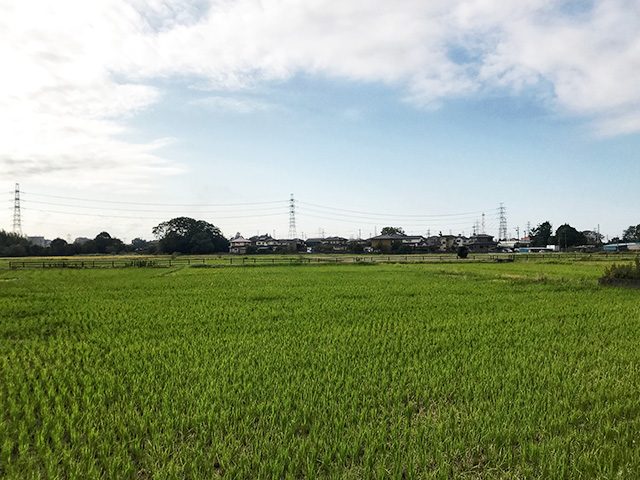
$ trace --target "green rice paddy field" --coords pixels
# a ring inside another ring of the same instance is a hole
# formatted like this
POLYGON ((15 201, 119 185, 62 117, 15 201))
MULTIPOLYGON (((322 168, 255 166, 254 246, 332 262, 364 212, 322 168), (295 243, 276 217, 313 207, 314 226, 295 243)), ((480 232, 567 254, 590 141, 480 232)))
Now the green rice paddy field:
POLYGON ((252 267, 6 270, 0 272, 0 477, 17 479, 42 478, 367 478, 640 478, 640 289, 598 286, 604 262, 518 263, 509 264, 341 265, 252 267))

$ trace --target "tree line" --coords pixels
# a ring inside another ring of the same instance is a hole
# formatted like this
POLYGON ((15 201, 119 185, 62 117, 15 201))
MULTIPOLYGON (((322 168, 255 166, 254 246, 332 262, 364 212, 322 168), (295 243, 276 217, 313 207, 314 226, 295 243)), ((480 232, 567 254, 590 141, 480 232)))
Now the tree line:
MULTIPOLYGON (((156 240, 149 241, 139 238, 133 239, 130 243, 126 243, 104 231, 99 233, 95 238, 80 242, 70 243, 61 238, 56 238, 46 247, 31 244, 25 236, 0 230, 0 256, 8 257, 27 256, 68 256, 78 254, 120 254, 124 253, 165 254, 203 254, 227 252, 229 247, 229 241, 216 226, 203 220, 198 220, 188 217, 177 217, 159 224, 151 230, 156 240)), ((603 243, 602 236, 592 231, 580 231, 568 224, 563 224, 554 231, 552 225, 548 220, 539 224, 530 231, 531 246, 558 245, 562 248, 569 248, 580 245, 597 245, 603 243)), ((611 239, 609 243, 630 242, 640 242, 640 225, 630 226, 624 230, 622 236, 611 239)), ((401 227, 384 227, 382 234, 404 233, 401 227)), ((354 245, 354 249, 361 249, 362 245, 354 245)))
MULTIPOLYGON (((603 236, 597 232, 591 231, 580 231, 568 224, 564 224, 558 227, 554 233, 552 225, 549 221, 546 221, 532 228, 529 234, 531 246, 538 247, 544 247, 548 245, 557 245, 564 249, 582 245, 598 245, 603 244, 603 236)), ((610 239, 609 243, 625 243, 640 242, 640 224, 626 228, 621 237, 615 237, 610 239)))
POLYGON ((156 240, 149 241, 139 238, 133 239, 129 244, 103 230, 95 238, 80 242, 74 242, 70 243, 61 238, 54 238, 47 247, 31 244, 28 238, 19 234, 0 230, 0 256, 8 257, 31 256, 69 256, 77 254, 111 254, 134 253, 154 254, 158 253, 169 254, 177 253, 184 254, 202 254, 228 252, 229 242, 224 236, 219 228, 203 220, 197 220, 187 217, 178 217, 159 224, 151 230, 156 240))

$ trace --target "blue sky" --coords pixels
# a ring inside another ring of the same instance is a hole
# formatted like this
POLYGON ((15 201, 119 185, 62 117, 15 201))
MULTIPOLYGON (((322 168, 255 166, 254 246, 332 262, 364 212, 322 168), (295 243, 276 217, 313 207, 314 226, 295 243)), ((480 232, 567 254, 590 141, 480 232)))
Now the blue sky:
POLYGON ((14 47, 10 59, 16 67, 3 89, 5 152, 0 157, 7 210, 0 228, 10 228, 13 182, 22 183, 24 231, 35 236, 93 236, 103 229, 127 239, 151 236, 151 229, 159 220, 182 214, 203 218, 221 227, 226 234, 288 233, 288 194, 296 195, 298 235, 368 236, 386 225, 402 226, 411 233, 469 233, 485 211, 487 232, 497 234, 497 206, 505 202, 510 235, 548 219, 556 226, 568 222, 582 230, 599 226, 604 235, 617 236, 627 225, 639 223, 640 135, 640 93, 633 80, 640 75, 639 41, 640 7, 637 2, 616 1, 590 4, 533 2, 524 7, 517 2, 437 1, 427 7, 408 1, 377 8, 355 0, 339 7, 319 1, 305 9, 288 2, 104 2, 99 8, 63 1, 56 15, 45 10, 36 20, 20 8, 7 7, 15 22, 3 42, 14 47), (93 31, 83 33, 81 24, 94 15, 93 31), (35 46, 20 47, 26 35, 35 46))

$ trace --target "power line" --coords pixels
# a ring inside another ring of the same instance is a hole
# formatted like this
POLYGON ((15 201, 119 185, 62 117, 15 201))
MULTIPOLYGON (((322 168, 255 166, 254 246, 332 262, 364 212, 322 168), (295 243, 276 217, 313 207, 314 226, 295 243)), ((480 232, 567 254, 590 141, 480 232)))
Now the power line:
MULTIPOLYGON (((308 214, 303 209, 302 214, 302 218, 312 218, 336 221, 350 223, 352 224, 371 225, 375 224, 371 221, 364 220, 358 221, 348 218, 331 217, 313 214, 308 214)), ((444 227, 453 226, 468 225, 468 221, 439 223, 426 221, 419 224, 403 225, 405 227, 438 227, 442 228, 444 227)))
POLYGON ((160 206, 177 207, 221 207, 244 206, 275 204, 283 204, 288 202, 290 200, 281 200, 261 202, 230 203, 222 204, 176 204, 152 202, 140 202, 93 199, 44 194, 40 194, 28 192, 21 192, 29 196, 34 196, 69 200, 82 201, 96 203, 132 205, 160 206))
MULTIPOLYGON (((155 209, 123 208, 119 208, 110 206, 106 207, 82 205, 78 205, 63 203, 39 201, 35 200, 28 200, 27 203, 30 204, 44 205, 60 207, 68 207, 86 209, 131 212, 160 213, 166 214, 183 212, 185 210, 177 211, 173 211, 164 209, 160 210, 155 209)), ((262 211, 283 210, 284 205, 280 206, 276 206, 254 207, 249 210, 251 211, 259 210, 262 211)), ((193 213, 204 214, 215 214, 221 211, 205 211, 201 210, 193 213)), ((228 211, 222 213, 230 213, 228 211)))
MULTIPOLYGON (((395 214, 387 213, 367 212, 355 210, 345 209, 334 207, 330 207, 303 201, 298 201, 299 204, 329 210, 368 215, 366 216, 387 217, 418 217, 422 218, 439 217, 445 217, 464 216, 475 215, 483 212, 482 210, 470 212, 440 214, 395 214)), ((496 211, 499 209, 493 209, 492 211, 496 211)))
POLYGON ((450 219, 442 218, 405 217, 399 216, 391 218, 377 218, 360 215, 346 214, 334 212, 327 212, 307 207, 301 209, 297 209, 305 216, 312 216, 333 219, 337 218, 341 220, 346 219, 353 222, 395 222, 399 223, 412 222, 420 222, 431 225, 448 225, 454 222, 458 224, 467 224, 476 218, 471 216, 467 217, 451 218, 450 219))
MULTIPOLYGON (((28 208, 22 208, 26 210, 47 213, 68 215, 73 215, 93 217, 110 218, 135 219, 136 220, 160 220, 167 217, 166 216, 150 217, 131 216, 111 215, 81 212, 59 211, 28 208)), ((239 216, 218 216, 217 219, 230 219, 249 218, 275 216, 282 216, 286 215, 286 212, 279 212, 281 213, 262 214, 239 216)))

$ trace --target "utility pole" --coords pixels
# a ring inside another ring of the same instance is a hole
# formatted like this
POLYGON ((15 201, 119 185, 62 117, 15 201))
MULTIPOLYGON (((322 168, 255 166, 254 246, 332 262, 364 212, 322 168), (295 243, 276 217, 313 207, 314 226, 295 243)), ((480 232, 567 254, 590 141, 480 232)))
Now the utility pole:
POLYGON ((13 232, 17 234, 22 235, 21 219, 20 194, 20 190, 19 183, 15 183, 14 200, 13 225, 13 232))

